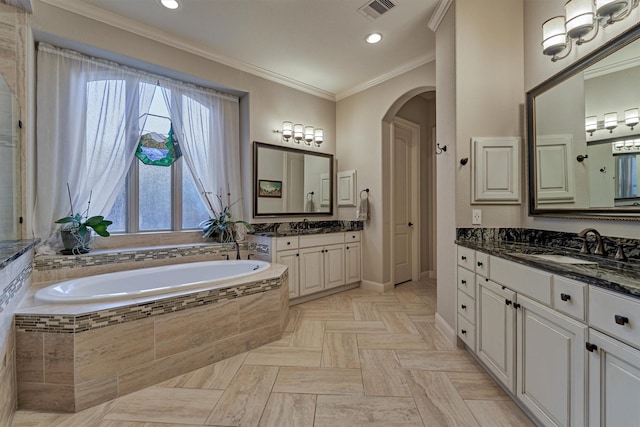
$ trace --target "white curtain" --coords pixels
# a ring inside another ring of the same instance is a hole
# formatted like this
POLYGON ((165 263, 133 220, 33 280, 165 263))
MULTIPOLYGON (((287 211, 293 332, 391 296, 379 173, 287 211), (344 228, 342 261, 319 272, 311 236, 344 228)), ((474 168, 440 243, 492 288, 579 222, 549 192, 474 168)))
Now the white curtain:
POLYGON ((178 82, 164 80, 159 83, 163 88, 164 100, 170 107, 172 123, 185 160, 208 211, 212 214, 210 207, 205 199, 206 194, 216 210, 220 210, 217 196, 221 196, 223 204, 232 206, 231 211, 233 218, 238 219, 242 216, 242 196, 239 145, 239 117, 238 98, 178 82))
POLYGON ((50 246, 58 246, 55 220, 69 214, 71 210, 67 190, 67 182, 70 187, 74 213, 85 213, 91 197, 89 216, 108 214, 124 182, 135 153, 140 134, 139 120, 127 121, 131 116, 137 118, 148 112, 155 86, 138 84, 149 79, 147 75, 106 61, 93 59, 78 53, 39 43, 37 59, 37 153, 36 200, 33 229, 34 235, 44 241, 39 252, 51 252, 50 246))

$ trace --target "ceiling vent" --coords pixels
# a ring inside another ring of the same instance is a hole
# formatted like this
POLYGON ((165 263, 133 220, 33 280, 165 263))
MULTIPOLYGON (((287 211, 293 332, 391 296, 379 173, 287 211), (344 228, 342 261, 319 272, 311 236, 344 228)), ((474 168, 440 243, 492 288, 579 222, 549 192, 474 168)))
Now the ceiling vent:
POLYGON ((375 20, 391 9, 397 5, 390 0, 375 0, 373 1, 368 1, 365 5, 358 9, 359 12, 366 17, 371 21, 375 20))

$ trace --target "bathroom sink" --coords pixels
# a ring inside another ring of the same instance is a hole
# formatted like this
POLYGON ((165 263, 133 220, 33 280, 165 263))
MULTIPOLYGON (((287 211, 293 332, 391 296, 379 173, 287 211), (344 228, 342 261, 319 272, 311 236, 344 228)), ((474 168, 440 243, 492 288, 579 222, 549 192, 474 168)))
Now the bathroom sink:
POLYGON ((576 264, 591 265, 597 265, 597 262, 593 261, 586 260, 569 256, 554 254, 527 254, 519 253, 514 255, 525 258, 536 258, 542 260, 549 261, 562 264, 571 264, 578 265, 576 264))

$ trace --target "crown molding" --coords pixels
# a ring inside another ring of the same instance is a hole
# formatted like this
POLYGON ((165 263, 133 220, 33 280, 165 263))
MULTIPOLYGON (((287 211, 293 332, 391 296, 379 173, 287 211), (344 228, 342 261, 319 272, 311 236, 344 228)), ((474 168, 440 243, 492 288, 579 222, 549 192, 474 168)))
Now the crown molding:
POLYGON ((631 58, 616 62, 604 65, 593 65, 587 69, 584 73, 584 78, 585 80, 601 76, 620 71, 627 69, 636 67, 640 65, 640 58, 631 58))
POLYGON ((257 76, 328 100, 335 101, 336 97, 334 93, 327 91, 251 64, 224 56, 214 54, 200 45, 168 34, 155 28, 86 3, 75 0, 40 0, 42 2, 123 30, 164 44, 202 57, 219 63, 257 76))
POLYGON ((453 4, 453 0, 441 0, 439 4, 429 20, 428 27, 431 31, 436 32, 436 31, 449 8, 453 4))
POLYGON ((435 53, 429 53, 405 64, 375 78, 340 93, 336 94, 336 101, 339 101, 360 92, 382 83, 390 79, 410 71, 423 65, 435 60, 435 53))

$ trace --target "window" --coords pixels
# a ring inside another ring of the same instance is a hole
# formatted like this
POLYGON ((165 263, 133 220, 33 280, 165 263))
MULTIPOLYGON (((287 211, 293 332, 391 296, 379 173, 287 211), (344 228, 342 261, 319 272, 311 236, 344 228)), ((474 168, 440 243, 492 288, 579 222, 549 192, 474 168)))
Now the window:
MULTIPOLYGON (((36 236, 46 240, 55 234, 54 220, 68 214, 70 201, 73 206, 86 206, 90 199, 90 215, 103 215, 114 222, 109 231, 126 233, 196 229, 201 221, 209 217, 209 207, 202 199, 202 193, 230 194, 233 201, 242 200, 239 150, 239 104, 238 97, 152 74, 39 42, 37 64, 36 171, 36 207, 34 213, 34 230, 36 236), (177 140, 182 156, 168 166, 158 166, 155 161, 144 163, 135 156, 141 136, 149 134, 142 151, 153 154, 154 150, 165 151, 160 145, 165 137, 155 138, 155 134, 167 136, 170 129, 177 140), (71 189, 71 201, 67 196, 67 183, 71 189)), ((243 209, 239 202, 234 208, 236 218, 243 209)))

